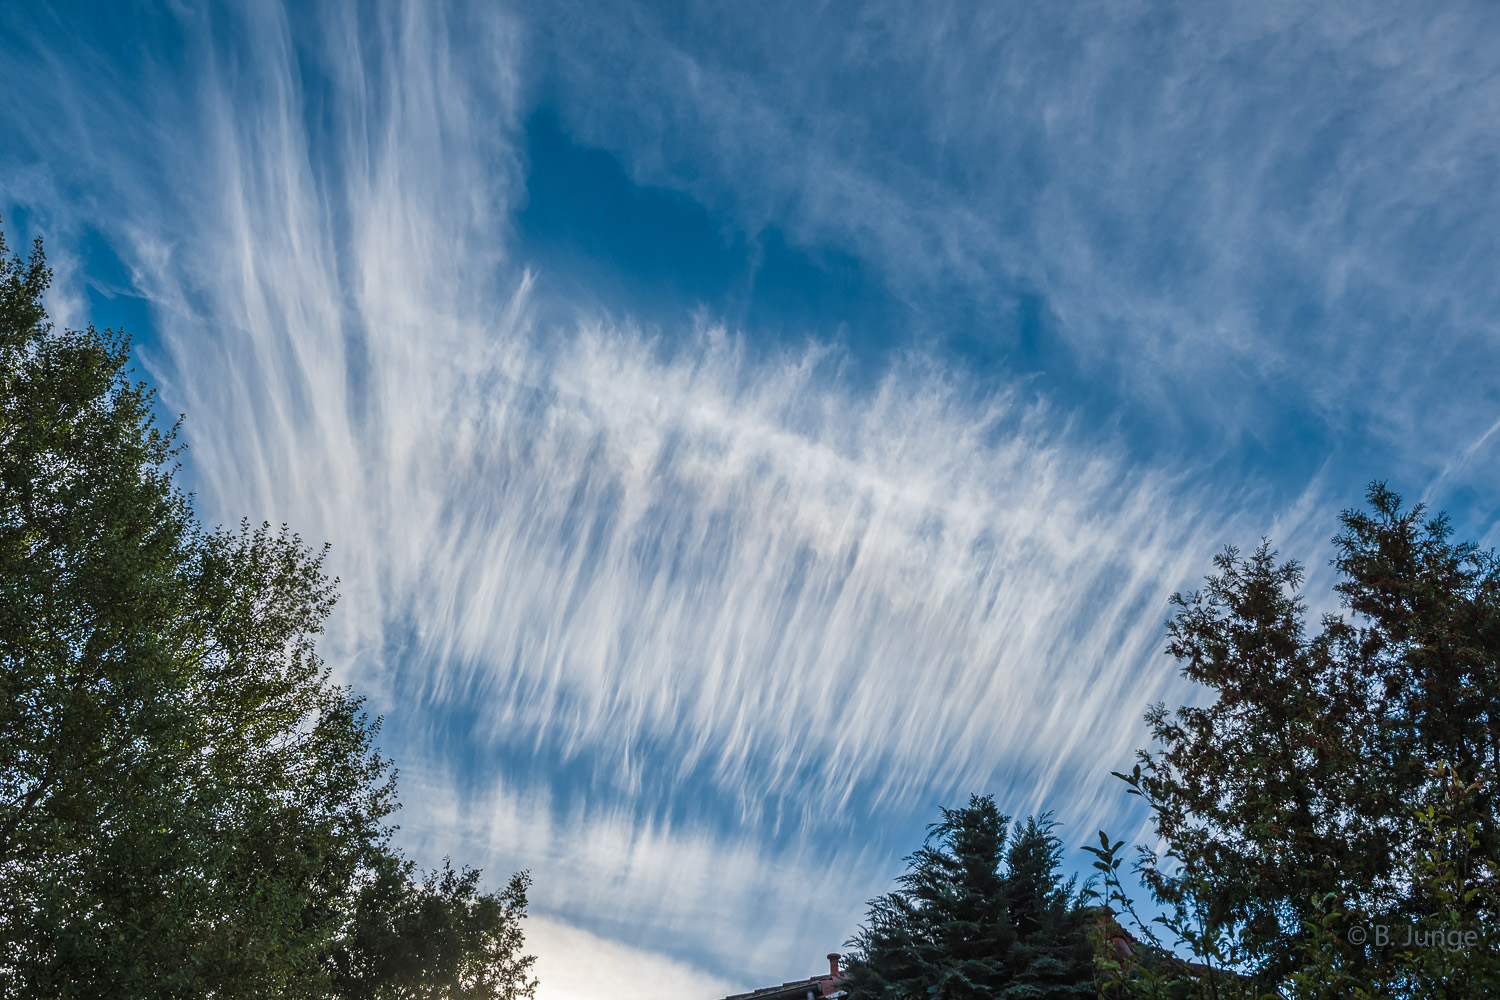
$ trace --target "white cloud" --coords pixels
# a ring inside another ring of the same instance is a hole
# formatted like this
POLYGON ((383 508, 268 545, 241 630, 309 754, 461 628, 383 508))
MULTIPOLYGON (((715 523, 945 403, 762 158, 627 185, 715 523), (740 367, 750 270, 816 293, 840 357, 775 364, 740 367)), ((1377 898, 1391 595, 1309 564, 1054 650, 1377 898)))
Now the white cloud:
MULTIPOLYGON (((456 710, 478 719, 481 760, 438 761, 426 772, 427 802, 450 800, 519 744, 585 763, 608 806, 585 811, 561 840, 555 818, 506 834, 515 811, 538 798, 481 790, 492 869, 523 866, 537 842, 569 845, 536 859, 538 909, 577 916, 598 908, 614 934, 719 957, 735 923, 857 859, 834 847, 878 812, 909 816, 972 790, 1023 781, 1011 809, 1096 798, 1104 768, 1139 741, 1139 709, 1169 681, 1154 666, 1164 600, 1213 546, 1197 515, 1206 494, 1158 473, 1129 470, 1018 386, 979 403, 964 376, 914 356, 873 391, 851 391, 837 375, 839 357, 815 350, 750 362, 735 335, 708 326, 670 345, 614 325, 534 329, 528 278, 507 249, 508 73, 490 99, 456 68, 445 26, 409 7, 390 14, 385 47, 333 61, 329 120, 309 134, 286 25, 270 17, 247 27, 250 62, 201 81, 205 131, 176 140, 197 149, 203 179, 179 194, 192 215, 132 217, 139 280, 158 305, 170 405, 187 410, 191 468, 208 514, 287 520, 312 539, 331 539, 344 598, 325 652, 387 710, 421 714, 439 736, 456 710), (756 838, 791 836, 789 854, 763 855, 756 838), (618 866, 619 894, 597 889, 596 874, 618 866), (728 816, 745 832, 734 841, 712 831, 728 816), (661 813, 687 815, 676 827, 652 827, 661 813)), ((864 861, 863 876, 836 875, 803 924, 747 928, 734 947, 769 964, 801 946, 789 926, 847 935, 850 911, 890 873, 864 861)), ((474 814, 430 812, 414 798, 408 836, 434 816, 474 814)), ((420 745, 388 748, 406 761, 428 752, 420 745)))
POLYGON ((535 916, 528 918, 526 929, 528 952, 537 956, 535 970, 540 982, 536 1000, 598 1000, 605 997, 615 1000, 712 1000, 751 988, 711 976, 666 956, 624 946, 618 942, 599 937, 561 921, 535 916))
MULTIPOLYGON (((564 0, 550 21, 565 125, 583 141, 614 149, 642 182, 674 186, 736 214, 750 233, 774 223, 809 241, 849 245, 905 295, 934 309, 956 294, 980 303, 1019 290, 1041 296, 1058 321, 1046 333, 1096 385, 1111 385, 1139 411, 1160 413, 1165 432, 1208 426, 1233 440, 1279 426, 1382 468, 1354 473, 1433 476, 1496 419, 1484 372, 1500 361, 1495 285, 1485 263, 1495 258, 1496 193, 1487 180, 1500 147, 1490 123, 1500 102, 1493 9, 1479 3, 1397 10, 1376 5, 1084 3, 1056 9, 1026 4, 866 5, 852 22, 843 8, 790 4, 729 19, 698 3, 669 18, 647 3, 588 18, 564 0)), ((1494 473, 1471 468, 1466 475, 1493 491, 1494 473)))
POLYGON ((402 840, 417 857, 434 860, 446 854, 482 868, 498 882, 510 871, 524 869, 533 874, 532 912, 603 937, 665 954, 690 955, 741 984, 763 985, 783 968, 789 978, 801 964, 839 949, 861 919, 864 900, 889 888, 892 861, 879 849, 855 836, 830 848, 804 840, 778 848, 769 848, 752 828, 728 832, 642 816, 641 803, 601 804, 580 801, 560 809, 546 788, 524 775, 503 773, 477 782, 479 791, 458 789, 447 761, 410 756, 403 761, 402 840))
POLYGON ((371 667, 394 629, 413 623, 417 637, 398 669, 419 672, 418 692, 437 707, 457 692, 492 699, 496 734, 545 733, 570 753, 663 739, 752 803, 789 784, 821 795, 863 780, 904 806, 918 789, 984 782, 999 762, 1049 746, 1040 774, 1055 774, 1083 748, 1073 712, 1090 720, 1086 752, 1129 742, 1136 723, 1110 706, 1140 696, 1126 667, 1151 653, 1166 592, 1202 558, 1193 503, 1160 474, 1127 471, 1098 447, 1081 447, 1046 406, 1010 392, 975 408, 963 377, 914 358, 872 394, 854 394, 825 373, 838 361, 815 352, 751 364, 730 335, 708 328, 671 351, 626 328, 530 329, 526 281, 506 259, 500 181, 485 166, 512 154, 478 123, 491 111, 454 75, 437 29, 404 10, 383 77, 343 81, 337 185, 315 166, 283 24, 265 25, 259 81, 207 79, 203 90, 215 141, 205 152, 202 214, 168 254, 146 242, 140 279, 159 304, 176 399, 188 412, 193 469, 212 512, 289 520, 311 537, 331 538, 347 601, 340 618, 345 662, 371 667))
MULTIPOLYGON (((535 285, 510 240, 508 214, 521 196, 514 140, 525 35, 507 16, 449 17, 430 5, 348 6, 299 35, 274 7, 255 8, 217 50, 200 24, 203 73, 186 96, 155 94, 159 160, 112 165, 105 181, 123 207, 113 226, 155 307, 161 337, 152 357, 170 407, 187 410, 190 472, 208 517, 287 520, 310 539, 330 539, 344 597, 324 652, 387 711, 404 713, 412 746, 387 746, 405 765, 408 842, 429 858, 458 838, 493 872, 532 866, 547 969, 557 969, 559 997, 617 975, 624 991, 657 975, 684 990, 723 984, 586 935, 595 933, 675 955, 705 956, 736 974, 788 966, 834 946, 910 844, 879 841, 882 830, 975 790, 1002 789, 1015 812, 1055 806, 1079 837, 1123 811, 1106 775, 1140 741, 1143 704, 1179 693, 1158 648, 1168 593, 1194 580, 1215 547, 1259 534, 1234 512, 1266 501, 1233 496, 1185 470, 1129 466, 1106 436, 1083 434, 1023 383, 984 392, 931 357, 904 357, 874 389, 852 389, 837 353, 815 348, 752 360, 740 335, 707 322, 660 340, 598 316, 561 329, 536 324, 535 285), (552 794, 550 773, 506 774, 518 747, 587 772, 588 795, 552 794), (475 719, 462 759, 434 751, 456 716, 475 719), (162 164, 175 167, 169 190, 155 185, 162 164), (805 896, 795 917, 771 919, 805 896)), ((831 214, 873 226, 889 204, 891 246, 912 232, 986 271, 964 233, 981 222, 932 202, 902 207, 902 194, 814 148, 831 214)), ((1150 340, 1149 319, 1186 329, 1170 301, 1129 299, 1110 271, 1099 287, 1120 292, 1133 344, 1150 340)), ((1071 260, 1076 216, 1058 211, 1055 285, 1077 290, 1099 263, 1071 260)), ((1302 539, 1321 511, 1314 489, 1276 527, 1302 539)), ((1244 332, 1220 315, 1215 350, 1244 332)), ((750 101, 770 132, 799 134, 750 101)))

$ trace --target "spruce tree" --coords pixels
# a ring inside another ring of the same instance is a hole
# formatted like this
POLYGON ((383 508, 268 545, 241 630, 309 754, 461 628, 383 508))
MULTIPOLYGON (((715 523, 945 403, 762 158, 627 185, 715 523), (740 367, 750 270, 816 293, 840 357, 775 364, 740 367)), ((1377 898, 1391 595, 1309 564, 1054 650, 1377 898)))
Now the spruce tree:
POLYGON ((853 949, 847 968, 850 1000, 988 1000, 992 998, 1056 998, 1089 996, 1094 992, 1090 947, 1073 881, 1064 881, 1059 871, 1061 847, 1049 816, 1032 817, 1011 833, 1010 819, 999 811, 992 797, 975 795, 966 808, 944 809, 942 822, 931 825, 925 845, 907 859, 909 869, 898 879, 899 889, 871 901, 866 923, 850 943, 853 949))
MULTIPOLYGON (((1246 555, 1228 547, 1201 591, 1175 595, 1167 651, 1206 696, 1173 711, 1158 703, 1145 716, 1157 743, 1123 779, 1149 806, 1164 852, 1141 850, 1136 869, 1166 916, 1167 946, 1215 968, 1238 970, 1255 995, 1428 997, 1439 980, 1447 997, 1494 997, 1500 981, 1495 945, 1500 913, 1500 555, 1454 538, 1448 517, 1405 503, 1378 481, 1367 489, 1368 507, 1343 511, 1332 559, 1345 612, 1308 621, 1300 563, 1281 560, 1267 540, 1246 555), (1434 929, 1483 935, 1485 946, 1450 952, 1441 948, 1405 950, 1371 930, 1384 926, 1393 941, 1434 929), (1428 966, 1439 959, 1453 964, 1439 975, 1428 966)), ((1195 996, 1221 995, 1227 977, 1195 976, 1188 985, 1195 996)), ((1121 847, 1101 832, 1100 865, 1109 873, 1121 847)))

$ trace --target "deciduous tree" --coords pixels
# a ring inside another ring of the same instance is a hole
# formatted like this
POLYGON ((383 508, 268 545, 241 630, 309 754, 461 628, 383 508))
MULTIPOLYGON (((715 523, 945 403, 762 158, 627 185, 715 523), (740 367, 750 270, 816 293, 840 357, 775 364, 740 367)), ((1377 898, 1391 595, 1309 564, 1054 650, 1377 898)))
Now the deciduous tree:
POLYGON ((39 242, 26 262, 10 255, 0 237, 0 994, 9 997, 515 997, 532 992, 518 929, 527 885, 521 876, 499 893, 482 892, 477 871, 447 869, 422 881, 389 845, 395 771, 373 746, 378 727, 351 691, 333 683, 314 646, 336 594, 321 568, 323 556, 285 529, 202 530, 174 482, 175 430, 156 427, 152 391, 129 375, 130 342, 112 331, 53 329, 42 305, 50 277, 39 242), (369 933, 377 925, 394 929, 388 939, 369 933))

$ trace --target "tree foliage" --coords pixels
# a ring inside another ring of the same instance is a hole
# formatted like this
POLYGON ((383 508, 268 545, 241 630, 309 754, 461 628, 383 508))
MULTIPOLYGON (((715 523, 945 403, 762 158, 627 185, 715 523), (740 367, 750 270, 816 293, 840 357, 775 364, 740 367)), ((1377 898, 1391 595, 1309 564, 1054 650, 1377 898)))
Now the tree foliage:
POLYGON ((866 924, 850 943, 854 949, 846 967, 850 1000, 1079 997, 1093 994, 1093 976, 1083 918, 1072 881, 1064 881, 1059 872, 1061 846, 1049 817, 1033 817, 1009 833, 1010 819, 999 812, 991 796, 972 796, 968 807, 943 810, 943 821, 930 827, 926 844, 907 859, 908 869, 898 880, 900 888, 870 902, 866 924))
MULTIPOLYGON (((1331 979, 1307 969, 1332 963, 1369 995, 1417 996, 1412 963, 1367 931, 1348 935, 1355 927, 1421 927, 1460 920, 1482 929, 1500 917, 1500 835, 1495 796, 1500 767, 1500 560, 1470 543, 1454 543, 1448 518, 1429 515, 1377 482, 1368 491, 1368 510, 1345 510, 1335 544, 1338 594, 1349 616, 1328 615, 1310 632, 1299 588, 1304 576, 1297 562, 1281 562, 1266 541, 1244 558, 1232 547, 1219 556, 1203 591, 1176 596, 1168 647, 1185 676, 1212 691, 1212 701, 1170 712, 1159 704, 1146 715, 1157 744, 1124 779, 1148 802, 1167 854, 1142 853, 1139 871, 1173 927, 1195 952, 1251 973, 1261 987, 1297 991, 1331 979)), ((1488 980, 1456 995, 1485 995, 1499 983, 1488 980)))
POLYGON ((525 873, 516 874, 501 893, 486 894, 479 891, 480 871, 467 868, 456 871, 446 859, 441 872, 433 871, 416 881, 411 863, 385 857, 359 884, 347 932, 330 958, 337 994, 374 1000, 484 1000, 499 996, 512 996, 526 980, 531 959, 521 957, 522 938, 519 919, 524 910, 529 879, 525 873))
POLYGON ((53 329, 42 305, 50 277, 39 242, 26 262, 10 255, 0 237, 0 950, 0 993, 8 997, 322 997, 503 997, 530 995, 529 960, 519 954, 526 881, 521 875, 499 894, 480 891, 477 872, 445 870, 421 880, 389 845, 396 774, 373 745, 378 728, 352 692, 333 683, 314 646, 336 594, 316 552, 285 529, 203 530, 174 482, 175 430, 155 426, 152 390, 128 377, 129 341, 113 331, 53 329))

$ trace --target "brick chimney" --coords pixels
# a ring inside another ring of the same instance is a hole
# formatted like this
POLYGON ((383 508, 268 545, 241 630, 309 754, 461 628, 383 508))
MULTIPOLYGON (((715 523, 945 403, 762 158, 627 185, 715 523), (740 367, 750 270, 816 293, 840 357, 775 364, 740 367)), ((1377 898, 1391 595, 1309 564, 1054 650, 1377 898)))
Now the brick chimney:
POLYGON ((840 975, 840 970, 839 965, 841 956, 840 953, 830 953, 826 956, 830 964, 830 976, 837 979, 840 975))

